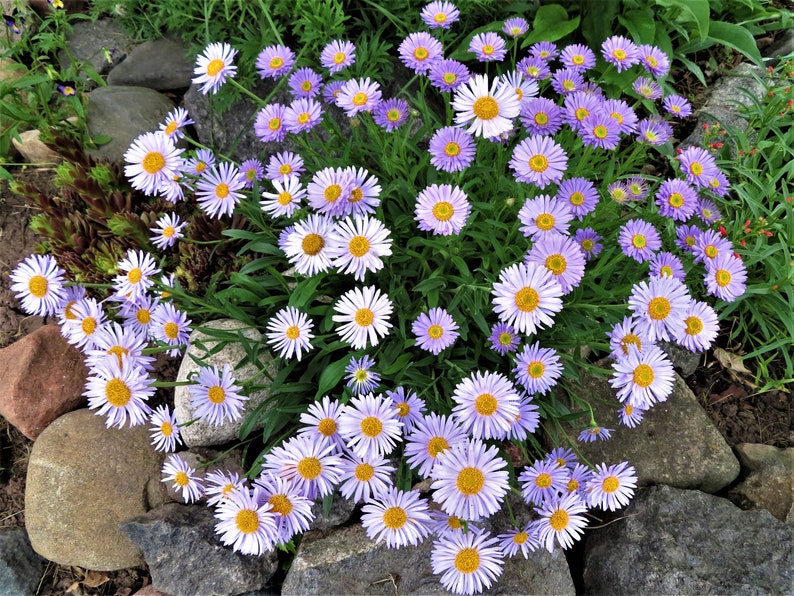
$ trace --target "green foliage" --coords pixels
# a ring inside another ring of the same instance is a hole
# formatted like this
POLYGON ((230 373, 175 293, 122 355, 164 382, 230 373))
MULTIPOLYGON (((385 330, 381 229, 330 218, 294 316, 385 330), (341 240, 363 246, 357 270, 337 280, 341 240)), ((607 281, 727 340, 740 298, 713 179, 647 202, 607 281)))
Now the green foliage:
POLYGON ((781 386, 794 382, 794 224, 794 113, 793 104, 794 64, 791 58, 783 61, 761 81, 768 92, 760 102, 748 93, 749 105, 740 109, 745 125, 712 129, 725 143, 711 141, 721 157, 720 166, 734 183, 732 196, 725 203, 723 223, 748 268, 747 292, 733 303, 724 305, 722 313, 729 323, 730 338, 745 350, 744 358, 753 362, 756 373, 756 383, 762 387, 781 386))

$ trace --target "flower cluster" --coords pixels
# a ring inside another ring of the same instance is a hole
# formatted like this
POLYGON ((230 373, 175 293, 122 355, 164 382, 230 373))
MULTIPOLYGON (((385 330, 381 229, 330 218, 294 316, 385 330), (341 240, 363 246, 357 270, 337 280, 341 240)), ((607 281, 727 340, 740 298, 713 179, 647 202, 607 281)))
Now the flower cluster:
MULTIPOLYGON (((124 155, 130 185, 146 194, 193 205, 211 219, 256 211, 258 243, 263 295, 249 308, 288 379, 320 386, 291 437, 258 457, 252 483, 233 474, 196 472, 177 454, 170 454, 163 475, 188 503, 203 498, 215 508, 221 542, 245 554, 262 554, 311 527, 311 503, 337 491, 362 505, 362 524, 370 538, 395 549, 433 538, 432 568, 446 589, 467 595, 491 586, 502 572, 504 558, 543 548, 569 548, 583 533, 588 508, 614 510, 628 504, 638 479, 629 463, 590 465, 563 448, 529 457, 529 438, 539 431, 542 401, 577 363, 558 345, 608 345, 620 424, 635 428, 651 406, 670 397, 675 380, 672 363, 658 342, 670 340, 695 353, 708 349, 718 334, 717 314, 706 295, 730 303, 745 291, 746 271, 728 239, 710 228, 720 217, 717 205, 731 187, 709 151, 694 147, 672 152, 673 122, 692 113, 686 99, 663 92, 670 61, 661 50, 612 35, 597 53, 581 44, 534 43, 515 65, 504 62, 529 27, 521 17, 506 21, 501 31, 473 35, 468 46, 469 64, 453 59, 440 34, 459 20, 459 10, 449 1, 433 1, 419 15, 428 30, 411 33, 400 43, 393 60, 415 75, 422 101, 413 101, 410 84, 390 98, 389 84, 346 74, 358 58, 354 42, 331 39, 314 62, 283 44, 265 47, 255 60, 258 74, 289 90, 291 101, 259 104, 252 127, 259 141, 291 144, 271 156, 254 155, 240 165, 206 148, 184 152, 176 143, 192 120, 179 108, 156 131, 139 136, 124 155), (510 487, 510 465, 497 448, 509 440, 532 463, 512 476, 534 517, 495 537, 480 524, 501 509, 510 487), (397 446, 414 478, 431 480, 429 497, 395 479, 397 446), (611 98, 599 85, 599 63, 623 76, 625 96, 611 98), (652 157, 663 164, 661 177, 640 173, 643 162, 652 157), (436 93, 444 113, 433 114, 429 94, 436 93), (326 146, 341 142, 339 151, 316 152, 319 139, 326 146)), ((179 442, 179 424, 165 406, 149 411, 151 358, 142 351, 151 340, 170 352, 185 344, 191 321, 156 290, 159 267, 151 254, 133 250, 120 263, 108 310, 66 279, 52 257, 31 257, 13 272, 14 289, 28 313, 60 316, 65 337, 86 352, 92 367, 86 394, 110 425, 151 423, 154 447, 172 453, 179 442)), ((229 368, 203 367, 190 386, 195 415, 214 425, 240 418, 247 397, 229 368)), ((211 43, 197 61, 193 82, 207 95, 236 82, 235 50, 228 43, 211 43)), ((151 241, 160 251, 172 250, 187 222, 168 212, 159 219, 151 241)), ((600 426, 591 416, 578 441, 609 440, 614 430, 600 426)))

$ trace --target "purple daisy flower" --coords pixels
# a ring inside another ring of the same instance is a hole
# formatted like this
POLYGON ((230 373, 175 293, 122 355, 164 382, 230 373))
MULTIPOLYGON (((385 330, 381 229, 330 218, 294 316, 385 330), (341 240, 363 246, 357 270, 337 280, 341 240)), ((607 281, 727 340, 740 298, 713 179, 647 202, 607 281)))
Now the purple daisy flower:
POLYGON ((625 204, 631 197, 627 182, 620 180, 608 185, 607 192, 612 200, 619 204, 625 204))
POLYGON ((564 99, 562 117, 563 121, 570 126, 573 130, 578 131, 581 127, 582 122, 588 117, 598 112, 602 112, 602 101, 596 96, 580 91, 568 94, 564 99))
POLYGON ((523 224, 519 229, 526 236, 536 240, 548 235, 567 235, 569 223, 573 218, 573 214, 566 203, 546 195, 539 195, 533 198, 527 199, 519 211, 518 216, 519 221, 523 224))
POLYGON ((420 192, 416 200, 415 218, 418 223, 418 229, 425 231, 431 231, 437 235, 451 235, 460 233, 467 220, 471 210, 471 206, 465 193, 459 187, 446 184, 439 185, 433 184, 420 192))
POLYGON ((547 41, 541 41, 530 46, 530 54, 531 56, 547 62, 552 60, 559 55, 559 51, 557 47, 554 43, 547 41))
POLYGON ((685 272, 681 260, 676 256, 669 252, 662 251, 657 253, 650 261, 650 275, 658 277, 662 276, 667 277, 672 277, 682 282, 685 282, 685 272))
POLYGON ((498 373, 482 373, 478 371, 456 384, 451 400, 455 403, 452 413, 465 432, 478 439, 504 438, 510 430, 512 423, 517 415, 520 398, 513 383, 506 377, 498 373))
POLYGON ((651 341, 663 340, 668 341, 678 333, 683 325, 684 314, 691 298, 685 285, 676 279, 669 277, 655 277, 647 281, 642 281, 634 285, 630 296, 628 300, 629 308, 637 319, 639 325, 647 334, 651 341))
POLYGON ((665 97, 663 101, 663 109, 675 117, 682 119, 692 115, 692 108, 690 103, 686 98, 673 94, 672 94, 665 97))
POLYGON ((648 143, 654 146, 658 146, 662 145, 670 139, 673 134, 673 130, 669 123, 662 119, 656 116, 651 116, 639 121, 637 129, 637 137, 639 141, 648 143))
POLYGON ((692 299, 685 314, 684 321, 685 325, 679 335, 674 338, 677 343, 692 352, 702 352, 709 349, 716 338, 719 330, 719 325, 716 311, 710 305, 692 299))
POLYGON ((708 187, 709 180, 719 171, 714 158, 708 151, 700 147, 690 146, 680 153, 676 159, 679 161, 681 170, 691 184, 701 187, 708 187))
POLYGON ((635 319, 627 316, 620 322, 614 325, 608 334, 611 352, 609 356, 617 360, 626 357, 629 353, 630 349, 640 352, 649 346, 654 345, 641 326, 636 323, 635 319))
POLYGON ((454 91, 462 85, 468 82, 471 76, 469 69, 462 63, 458 61, 449 59, 440 59, 433 63, 430 68, 428 76, 431 84, 440 90, 448 92, 454 91))
POLYGON ((293 101, 284 111, 284 126, 288 132, 295 134, 310 130, 320 122, 322 118, 323 112, 321 104, 312 98, 306 98, 300 97, 293 101))
POLYGON ((567 68, 556 70, 552 75, 552 87, 559 95, 567 95, 578 91, 582 91, 585 83, 581 73, 575 70, 567 68))
POLYGON ((342 86, 348 81, 340 80, 330 81, 323 86, 322 93, 324 102, 330 105, 336 105, 336 101, 341 91, 342 86))
POLYGON ((287 134, 287 130, 284 124, 284 117, 286 106, 279 103, 272 103, 259 110, 257 113, 254 124, 254 130, 257 137, 263 142, 279 142, 283 141, 287 134))
POLYGON ((630 428, 635 428, 642 421, 646 410, 642 408, 636 407, 628 403, 624 403, 622 407, 617 410, 620 423, 630 428))
POLYGON ((659 84, 654 81, 654 80, 647 77, 638 77, 632 85, 633 91, 645 99, 654 100, 662 98, 662 90, 659 84))
POLYGON ((426 405, 424 401, 418 397, 416 393, 399 386, 393 391, 386 390, 386 396, 391 399, 397 412, 398 418, 403 424, 404 433, 410 433, 423 418, 426 409, 426 405))
POLYGON ((548 99, 539 97, 529 99, 521 104, 521 111, 519 117, 521 122, 528 130, 532 135, 546 135, 550 136, 555 134, 559 131, 563 124, 561 108, 555 103, 548 99))
POLYGON ((303 67, 294 72, 290 77, 288 81, 289 86, 293 94, 297 97, 308 98, 312 98, 320 93, 322 84, 322 77, 312 69, 307 67, 303 67))
POLYGON ((668 57, 662 50, 654 46, 644 44, 638 46, 639 57, 639 61, 646 71, 655 77, 660 78, 664 76, 669 72, 670 64, 668 57))
POLYGON ((494 32, 485 32, 474 35, 468 47, 468 52, 476 54, 478 61, 482 62, 497 61, 502 61, 507 53, 506 44, 503 38, 494 32))
POLYGON ((594 67, 596 63, 596 56, 587 46, 580 44, 572 44, 564 48, 561 53, 560 59, 564 67, 580 72, 584 72, 594 67))
POLYGON ((300 176, 305 170, 303 160, 300 155, 288 151, 284 151, 271 156, 268 163, 265 174, 266 178, 271 181, 280 180, 285 177, 292 176, 300 176))
POLYGON ((731 253, 723 253, 711 262, 704 277, 707 292, 727 302, 732 302, 744 293, 746 287, 745 283, 747 278, 746 268, 742 260, 731 253))
POLYGON ((516 67, 517 70, 530 79, 537 81, 544 80, 551 76, 551 71, 547 62, 537 57, 530 56, 519 61, 516 67))
POLYGON ((520 337, 512 326, 504 323, 498 323, 492 326, 489 339, 491 343, 489 347, 501 355, 516 351, 520 341, 520 337))
POLYGON ((570 476, 570 471, 567 466, 559 466, 556 461, 542 460, 537 460, 529 467, 523 470, 517 479, 521 487, 522 495, 526 503, 541 505, 554 499, 557 495, 566 491, 566 485, 570 476))
POLYGON ((722 171, 718 171, 708 182, 708 188, 715 194, 720 197, 725 197, 728 193, 731 185, 727 177, 722 171))
POLYGON ((244 184, 244 188, 249 189, 253 188, 255 182, 263 179, 264 175, 264 167, 261 161, 255 158, 251 158, 243 161, 240 165, 240 176, 242 177, 244 184))
POLYGON ((434 62, 443 58, 443 47, 441 43, 428 33, 424 32, 416 32, 410 34, 403 40, 398 48, 399 58, 404 65, 418 74, 426 74, 434 62))
POLYGON ((637 124, 639 119, 634 111, 625 101, 617 99, 607 99, 602 104, 602 109, 612 118, 617 122, 620 127, 620 132, 624 134, 632 134, 637 132, 637 124))
POLYGON ((239 201, 245 196, 241 191, 245 188, 245 181, 240 175, 240 171, 233 163, 221 162, 202 175, 196 185, 196 199, 201 209, 212 218, 219 217, 223 215, 231 215, 239 201))
POLYGON ((715 222, 721 219, 721 215, 714 203, 710 200, 699 196, 696 207, 696 212, 698 215, 705 223, 710 224, 715 222))
POLYGON ((615 430, 597 426, 591 426, 581 431, 577 438, 578 441, 587 443, 594 442, 598 440, 607 440, 611 438, 611 434, 615 430))
POLYGON ((607 62, 615 66, 617 71, 621 72, 640 62, 641 57, 638 47, 631 41, 621 36, 611 36, 602 43, 602 55, 607 62))
POLYGON ((596 257, 601 251, 603 247, 601 243, 601 237, 597 234, 593 228, 588 227, 577 230, 575 236, 576 241, 582 249, 585 255, 585 258, 589 260, 596 257))
POLYGON ((626 183, 632 201, 641 201, 647 198, 650 192, 650 188, 647 179, 641 176, 632 176, 626 183))
POLYGON ((537 341, 533 344, 525 346, 523 351, 515 356, 515 366, 513 371, 517 378, 530 394, 538 393, 545 394, 557 384, 557 380, 561 376, 563 368, 556 350, 549 348, 541 348, 537 341))
POLYGON ((446 29, 450 28, 453 23, 459 20, 460 13, 453 3, 444 0, 435 0, 424 7, 421 12, 420 16, 425 24, 431 29, 440 28, 446 29))
POLYGON ((515 171, 514 175, 518 181, 533 184, 542 189, 551 183, 559 183, 565 172, 568 162, 568 158, 563 149, 553 138, 546 136, 534 136, 523 140, 515 147, 509 166, 515 171))
POLYGON ((527 21, 519 16, 505 20, 502 30, 505 34, 509 35, 514 38, 521 36, 529 30, 529 25, 527 21))
POLYGON ((598 507, 604 510, 614 511, 628 505, 634 494, 638 479, 635 468, 626 462, 610 466, 603 463, 596 466, 594 471, 586 486, 589 504, 593 507, 598 507))
POLYGON ((731 254, 733 251, 733 245, 731 241, 721 236, 719 232, 712 230, 704 230, 697 238, 695 245, 692 250, 696 263, 701 262, 705 263, 708 268, 720 254, 731 254))
POLYGON ((369 355, 365 355, 361 358, 356 360, 355 356, 351 357, 349 364, 345 368, 345 372, 348 373, 345 377, 347 380, 346 386, 350 388, 355 396, 358 396, 370 393, 377 388, 380 380, 380 375, 371 369, 376 363, 369 355))
POLYGON ((594 210, 599 200, 599 195, 593 183, 585 178, 579 177, 563 180, 559 185, 559 189, 555 198, 563 203, 567 203, 573 215, 582 220, 586 215, 594 210))
POLYGON ((676 246, 683 250, 691 253, 697 241, 697 238, 702 231, 700 228, 694 225, 683 225, 676 228, 676 246))
POLYGON ((514 326, 520 333, 533 334, 540 328, 553 326, 553 316, 562 309, 562 288, 552 274, 542 266, 526 264, 513 264, 500 272, 498 281, 494 283, 492 291, 494 310, 501 321, 514 326))
POLYGON ((620 125, 607 114, 601 110, 586 117, 580 124, 579 133, 582 138, 585 145, 597 147, 608 150, 613 150, 617 148, 620 142, 620 125))
POLYGON ((365 459, 389 455, 399 441, 403 440, 401 435, 403 424, 397 419, 397 413, 390 399, 384 396, 369 395, 353 397, 348 404, 343 407, 339 425, 339 433, 346 441, 347 447, 358 456, 365 459))
POLYGON ((449 126, 437 130, 431 138, 429 144, 429 151, 431 155, 430 163, 437 169, 448 172, 454 172, 461 171, 470 165, 474 158, 476 150, 476 144, 473 136, 461 128, 449 126))
POLYGON ((354 44, 346 40, 334 40, 325 46, 321 53, 320 60, 322 66, 328 69, 331 74, 336 73, 351 65, 355 62, 356 54, 356 49, 354 44))
POLYGON ((282 45, 273 45, 265 48, 258 54, 255 65, 258 72, 262 79, 269 78, 278 79, 289 71, 295 63, 295 55, 292 50, 282 45))
POLYGON ((417 338, 417 346, 436 355, 453 344, 459 335, 457 331, 458 327, 454 320, 443 308, 432 308, 427 314, 423 313, 412 323, 412 331, 417 338))
POLYGON ((686 221, 695 213, 698 198, 697 191, 686 182, 677 178, 665 180, 660 185, 655 196, 655 201, 659 208, 660 215, 671 218, 675 221, 686 221))
POLYGON ((656 345, 649 345, 641 352, 631 349, 626 357, 618 358, 613 364, 614 373, 609 382, 611 386, 617 390, 617 397, 620 402, 626 402, 643 409, 648 409, 658 402, 666 401, 672 392, 675 380, 675 374, 673 366, 665 352, 656 345))
POLYGON ((620 228, 618 240, 621 249, 625 254, 638 262, 642 263, 651 259, 656 251, 660 249, 662 245, 661 239, 655 228, 649 223, 640 219, 635 219, 629 221, 620 228))
POLYGON ((568 236, 556 234, 547 234, 537 238, 526 257, 525 262, 532 263, 545 267, 561 285, 564 294, 568 294, 579 285, 584 274, 585 262, 585 257, 583 252, 576 240, 568 236))
POLYGON ((361 112, 368 111, 372 111, 381 101, 382 95, 379 83, 373 81, 368 77, 364 79, 352 79, 346 82, 342 87, 339 94, 336 99, 336 105, 345 111, 347 116, 351 117, 361 112))
POLYGON ((422 477, 429 477, 439 454, 459 444, 467 438, 466 433, 454 419, 434 413, 431 413, 417 420, 414 428, 406 438, 404 455, 409 465, 422 477))
POLYGON ((394 131, 407 120, 409 106, 404 100, 397 98, 392 98, 378 104, 373 111, 373 119, 377 125, 389 132, 394 131))

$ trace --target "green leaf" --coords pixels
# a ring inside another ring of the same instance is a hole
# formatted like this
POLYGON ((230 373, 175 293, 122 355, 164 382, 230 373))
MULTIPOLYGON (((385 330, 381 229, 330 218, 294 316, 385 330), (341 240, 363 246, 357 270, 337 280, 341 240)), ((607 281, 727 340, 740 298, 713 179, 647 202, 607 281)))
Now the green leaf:
MULTIPOLYGON (((583 35, 591 47, 599 47, 613 29, 614 21, 616 17, 620 18, 620 10, 621 4, 620 0, 584 0, 582 6, 582 18, 581 29, 583 35)), ((651 43, 649 42, 642 42, 635 39, 636 43, 651 43)))
POLYGON ((541 6, 536 13, 533 25, 533 29, 525 38, 521 46, 523 48, 540 41, 557 41, 576 30, 579 27, 580 19, 579 15, 572 19, 568 19, 567 11, 563 7, 556 4, 541 6))
POLYGON ((344 375, 345 369, 351 358, 347 355, 342 358, 332 363, 325 368, 320 376, 318 383, 318 388, 314 399, 320 398, 337 385, 344 375))
POLYGON ((763 66, 763 60, 753 37, 749 31, 742 26, 721 21, 713 21, 710 26, 709 33, 710 38, 721 44, 736 50, 759 66, 763 66))
POLYGON ((656 4, 662 6, 669 8, 679 13, 676 21, 684 23, 690 23, 694 25, 694 30, 701 41, 705 40, 709 34, 709 15, 710 9, 708 0, 656 0, 656 4))
POLYGON ((618 20, 626 29, 636 44, 653 44, 655 39, 656 25, 652 11, 648 9, 644 10, 634 10, 618 16, 618 20))

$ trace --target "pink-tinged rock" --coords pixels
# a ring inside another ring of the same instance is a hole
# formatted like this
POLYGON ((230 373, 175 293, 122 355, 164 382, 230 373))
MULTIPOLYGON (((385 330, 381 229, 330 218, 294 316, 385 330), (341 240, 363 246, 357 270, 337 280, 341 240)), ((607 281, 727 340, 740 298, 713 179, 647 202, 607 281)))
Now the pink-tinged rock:
POLYGON ((87 373, 80 351, 68 344, 61 335, 58 325, 51 324, 42 327, 0 351, 0 373, 4 381, 0 384, 0 415, 31 440, 35 440, 48 425, 63 414, 85 406, 84 392, 87 373))

